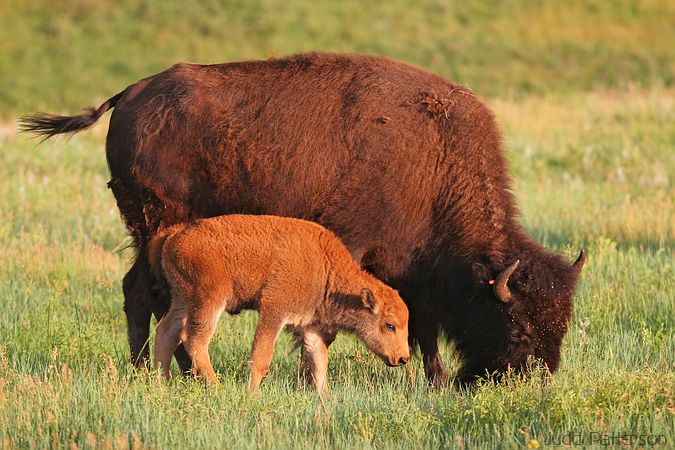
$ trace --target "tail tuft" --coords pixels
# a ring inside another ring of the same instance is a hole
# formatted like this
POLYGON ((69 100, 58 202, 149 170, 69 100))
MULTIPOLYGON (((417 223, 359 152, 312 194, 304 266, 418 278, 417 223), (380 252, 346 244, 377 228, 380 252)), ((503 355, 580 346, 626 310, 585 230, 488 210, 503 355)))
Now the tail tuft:
POLYGON ((124 93, 124 90, 109 99, 101 105, 98 109, 92 108, 88 108, 83 114, 72 116, 63 116, 44 113, 40 113, 24 116, 19 119, 19 127, 20 131, 33 133, 41 137, 45 140, 58 134, 75 133, 90 127, 108 110, 114 107, 124 93))
POLYGON ((32 115, 24 116, 19 120, 19 128, 21 132, 30 132, 42 137, 45 140, 59 134, 70 133, 75 133, 90 127, 97 121, 96 110, 93 108, 89 108, 86 113, 75 116, 64 116, 42 113, 37 113, 32 115))

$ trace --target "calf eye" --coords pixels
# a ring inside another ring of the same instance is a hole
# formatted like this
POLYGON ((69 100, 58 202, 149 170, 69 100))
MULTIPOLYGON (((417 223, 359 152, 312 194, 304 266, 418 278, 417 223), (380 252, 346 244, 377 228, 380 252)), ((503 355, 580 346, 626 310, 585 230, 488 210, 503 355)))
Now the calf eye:
POLYGON ((395 326, 393 324, 387 323, 385 325, 388 331, 395 332, 395 326))

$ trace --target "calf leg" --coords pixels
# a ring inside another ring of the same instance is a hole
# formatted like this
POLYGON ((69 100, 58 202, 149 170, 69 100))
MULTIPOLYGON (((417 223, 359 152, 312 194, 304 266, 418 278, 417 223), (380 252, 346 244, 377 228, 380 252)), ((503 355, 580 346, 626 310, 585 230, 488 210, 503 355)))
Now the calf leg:
POLYGON ((157 326, 155 344, 155 368, 161 369, 163 376, 168 380, 171 376, 170 370, 171 358, 174 352, 184 337, 187 320, 187 309, 184 303, 181 299, 174 299, 171 307, 169 311, 161 320, 157 326))
MULTIPOLYGON (((186 375, 191 373, 192 361, 183 344, 179 344, 174 350, 173 354, 180 368, 182 373, 186 375)), ((165 300, 153 294, 152 299, 152 312, 159 323, 171 307, 171 299, 169 298, 165 300)))
MULTIPOLYGON (((150 359, 148 345, 150 322, 153 313, 159 322, 169 309, 171 298, 154 295, 151 290, 156 281, 150 272, 147 260, 144 254, 139 254, 130 270, 123 279, 124 309, 126 315, 131 358, 132 363, 136 368, 143 367, 148 368, 150 359)), ((179 345, 174 354, 183 373, 189 373, 192 363, 183 345, 179 345)))
POLYGON ((276 342, 279 334, 284 325, 283 321, 264 313, 264 311, 260 311, 260 315, 255 335, 252 352, 250 373, 248 386, 251 391, 257 391, 262 379, 267 372, 272 359, 276 342))
POLYGON ((188 322, 187 331, 184 342, 187 352, 192 358, 192 370, 194 375, 203 377, 207 384, 217 384, 218 380, 217 376, 213 368, 208 351, 208 346, 215 332, 218 320, 223 310, 222 307, 211 307, 203 302, 194 303, 188 322))
POLYGON ((325 392, 327 388, 328 347, 336 336, 324 336, 312 331, 303 333, 302 338, 303 351, 301 361, 301 373, 306 382, 317 390, 321 394, 325 392))

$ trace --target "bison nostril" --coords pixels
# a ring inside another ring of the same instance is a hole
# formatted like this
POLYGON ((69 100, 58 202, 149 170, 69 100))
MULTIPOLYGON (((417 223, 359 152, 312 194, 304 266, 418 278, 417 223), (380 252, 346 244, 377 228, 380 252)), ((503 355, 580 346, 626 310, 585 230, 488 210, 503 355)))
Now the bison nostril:
POLYGON ((408 358, 402 357, 400 358, 399 359, 399 365, 404 365, 408 362, 408 358))

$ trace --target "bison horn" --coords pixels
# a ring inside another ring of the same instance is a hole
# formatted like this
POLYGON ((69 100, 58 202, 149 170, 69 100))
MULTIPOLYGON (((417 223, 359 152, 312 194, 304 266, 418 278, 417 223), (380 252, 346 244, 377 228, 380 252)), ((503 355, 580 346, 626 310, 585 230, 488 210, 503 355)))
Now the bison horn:
POLYGON ((498 299, 504 303, 509 303, 511 299, 511 294, 507 284, 509 278, 517 268, 519 266, 520 260, 516 260, 515 262, 501 272, 497 277, 494 282, 493 289, 495 294, 498 299))
POLYGON ((573 264, 572 266, 577 276, 579 275, 584 265, 586 258, 586 252, 582 249, 577 259, 573 264))

